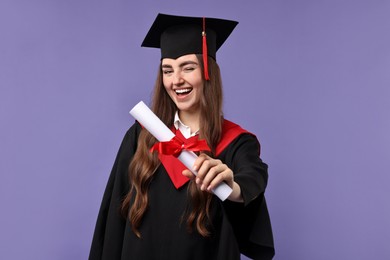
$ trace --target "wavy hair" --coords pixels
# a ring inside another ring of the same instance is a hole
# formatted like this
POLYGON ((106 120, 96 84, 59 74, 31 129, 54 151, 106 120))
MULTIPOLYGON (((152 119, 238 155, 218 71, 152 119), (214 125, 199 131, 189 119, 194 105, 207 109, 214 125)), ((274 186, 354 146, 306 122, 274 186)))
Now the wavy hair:
MULTIPOLYGON (((150 149, 157 141, 148 131, 142 129, 138 139, 138 145, 137 150, 129 166, 129 181, 131 185, 130 190, 123 200, 121 209, 123 215, 129 218, 133 232, 139 237, 141 237, 139 230, 144 215, 148 206, 148 188, 155 172, 159 166, 160 162, 156 153, 151 153, 150 149)), ((201 116, 199 134, 201 139, 205 139, 211 149, 211 155, 215 155, 215 149, 221 138, 223 117, 222 110, 223 93, 222 92, 222 83, 219 66, 214 59, 209 58, 209 70, 210 80, 204 82, 203 94, 201 98, 200 105, 201 116)), ((187 228, 190 233, 194 225, 199 234, 205 237, 209 236, 212 227, 210 218, 209 209, 212 197, 210 193, 199 190, 194 181, 190 181, 188 188, 189 198, 190 202, 187 209, 183 214, 182 222, 186 219, 187 228)), ((152 111, 168 126, 173 126, 174 115, 177 110, 176 106, 166 91, 163 83, 161 62, 153 93, 152 100, 152 111)), ((198 61, 201 66, 202 72, 204 67, 203 60, 201 55, 197 55, 198 61)))

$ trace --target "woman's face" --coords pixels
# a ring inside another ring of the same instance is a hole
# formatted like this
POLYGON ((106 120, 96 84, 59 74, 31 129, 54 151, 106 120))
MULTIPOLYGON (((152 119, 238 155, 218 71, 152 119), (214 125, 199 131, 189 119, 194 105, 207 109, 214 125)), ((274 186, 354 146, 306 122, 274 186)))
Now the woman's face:
POLYGON ((188 54, 175 59, 164 58, 162 61, 163 84, 168 94, 181 112, 192 113, 198 112, 201 98, 203 94, 203 89, 204 85, 202 77, 202 69, 195 54, 188 54))

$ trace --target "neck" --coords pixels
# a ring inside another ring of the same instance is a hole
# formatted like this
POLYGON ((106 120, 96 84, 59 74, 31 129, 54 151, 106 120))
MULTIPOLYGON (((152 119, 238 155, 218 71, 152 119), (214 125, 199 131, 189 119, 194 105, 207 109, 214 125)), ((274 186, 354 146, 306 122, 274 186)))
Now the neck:
POLYGON ((184 124, 190 127, 192 132, 198 131, 199 130, 200 114, 198 111, 194 113, 183 111, 179 111, 179 115, 180 119, 183 123, 184 124))

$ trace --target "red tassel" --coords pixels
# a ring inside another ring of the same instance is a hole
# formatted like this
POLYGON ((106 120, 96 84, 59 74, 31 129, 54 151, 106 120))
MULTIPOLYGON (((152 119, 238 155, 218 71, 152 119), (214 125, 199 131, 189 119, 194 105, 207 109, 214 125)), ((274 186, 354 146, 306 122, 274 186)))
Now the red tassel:
POLYGON ((204 70, 204 74, 205 80, 210 80, 208 70, 208 54, 207 45, 206 32, 205 21, 205 17, 203 17, 203 25, 202 38, 203 46, 202 44, 203 50, 202 48, 203 56, 204 70))

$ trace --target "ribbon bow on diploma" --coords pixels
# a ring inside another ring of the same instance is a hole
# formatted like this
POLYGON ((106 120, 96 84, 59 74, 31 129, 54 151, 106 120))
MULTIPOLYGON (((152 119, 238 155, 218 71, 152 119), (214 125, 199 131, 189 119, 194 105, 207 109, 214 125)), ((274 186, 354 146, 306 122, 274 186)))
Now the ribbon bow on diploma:
POLYGON ((181 138, 176 135, 169 141, 165 142, 157 142, 151 149, 152 152, 157 150, 160 154, 169 155, 174 155, 172 156, 177 157, 181 154, 182 150, 186 150, 195 152, 204 151, 211 151, 205 140, 200 140, 199 141, 198 136, 194 136, 187 139, 183 137, 184 138, 181 138))
MULTIPOLYGON (((172 140, 167 142, 175 143, 180 142, 180 148, 178 149, 176 144, 172 150, 173 150, 172 154, 176 154, 178 159, 183 165, 185 167, 189 169, 197 176, 197 171, 191 170, 196 159, 197 155, 192 151, 186 151, 191 147, 191 149, 207 150, 208 149, 203 149, 202 140, 197 140, 199 145, 190 145, 189 141, 190 137, 187 141, 180 140, 176 140, 175 135, 145 104, 141 100, 129 113, 154 136, 158 141, 163 142, 170 140, 172 140), (198 148, 202 146, 202 149, 198 148)), ((213 190, 214 194, 223 201, 231 194, 232 190, 226 183, 222 182, 213 190)), ((155 149, 159 150, 160 143, 155 149)), ((180 131, 176 131, 178 132, 176 136, 180 135, 180 131)), ((163 150, 165 145, 163 144, 161 148, 163 150)), ((167 149, 171 151, 171 148, 167 149)), ((172 158, 176 160, 173 156, 172 158)))

